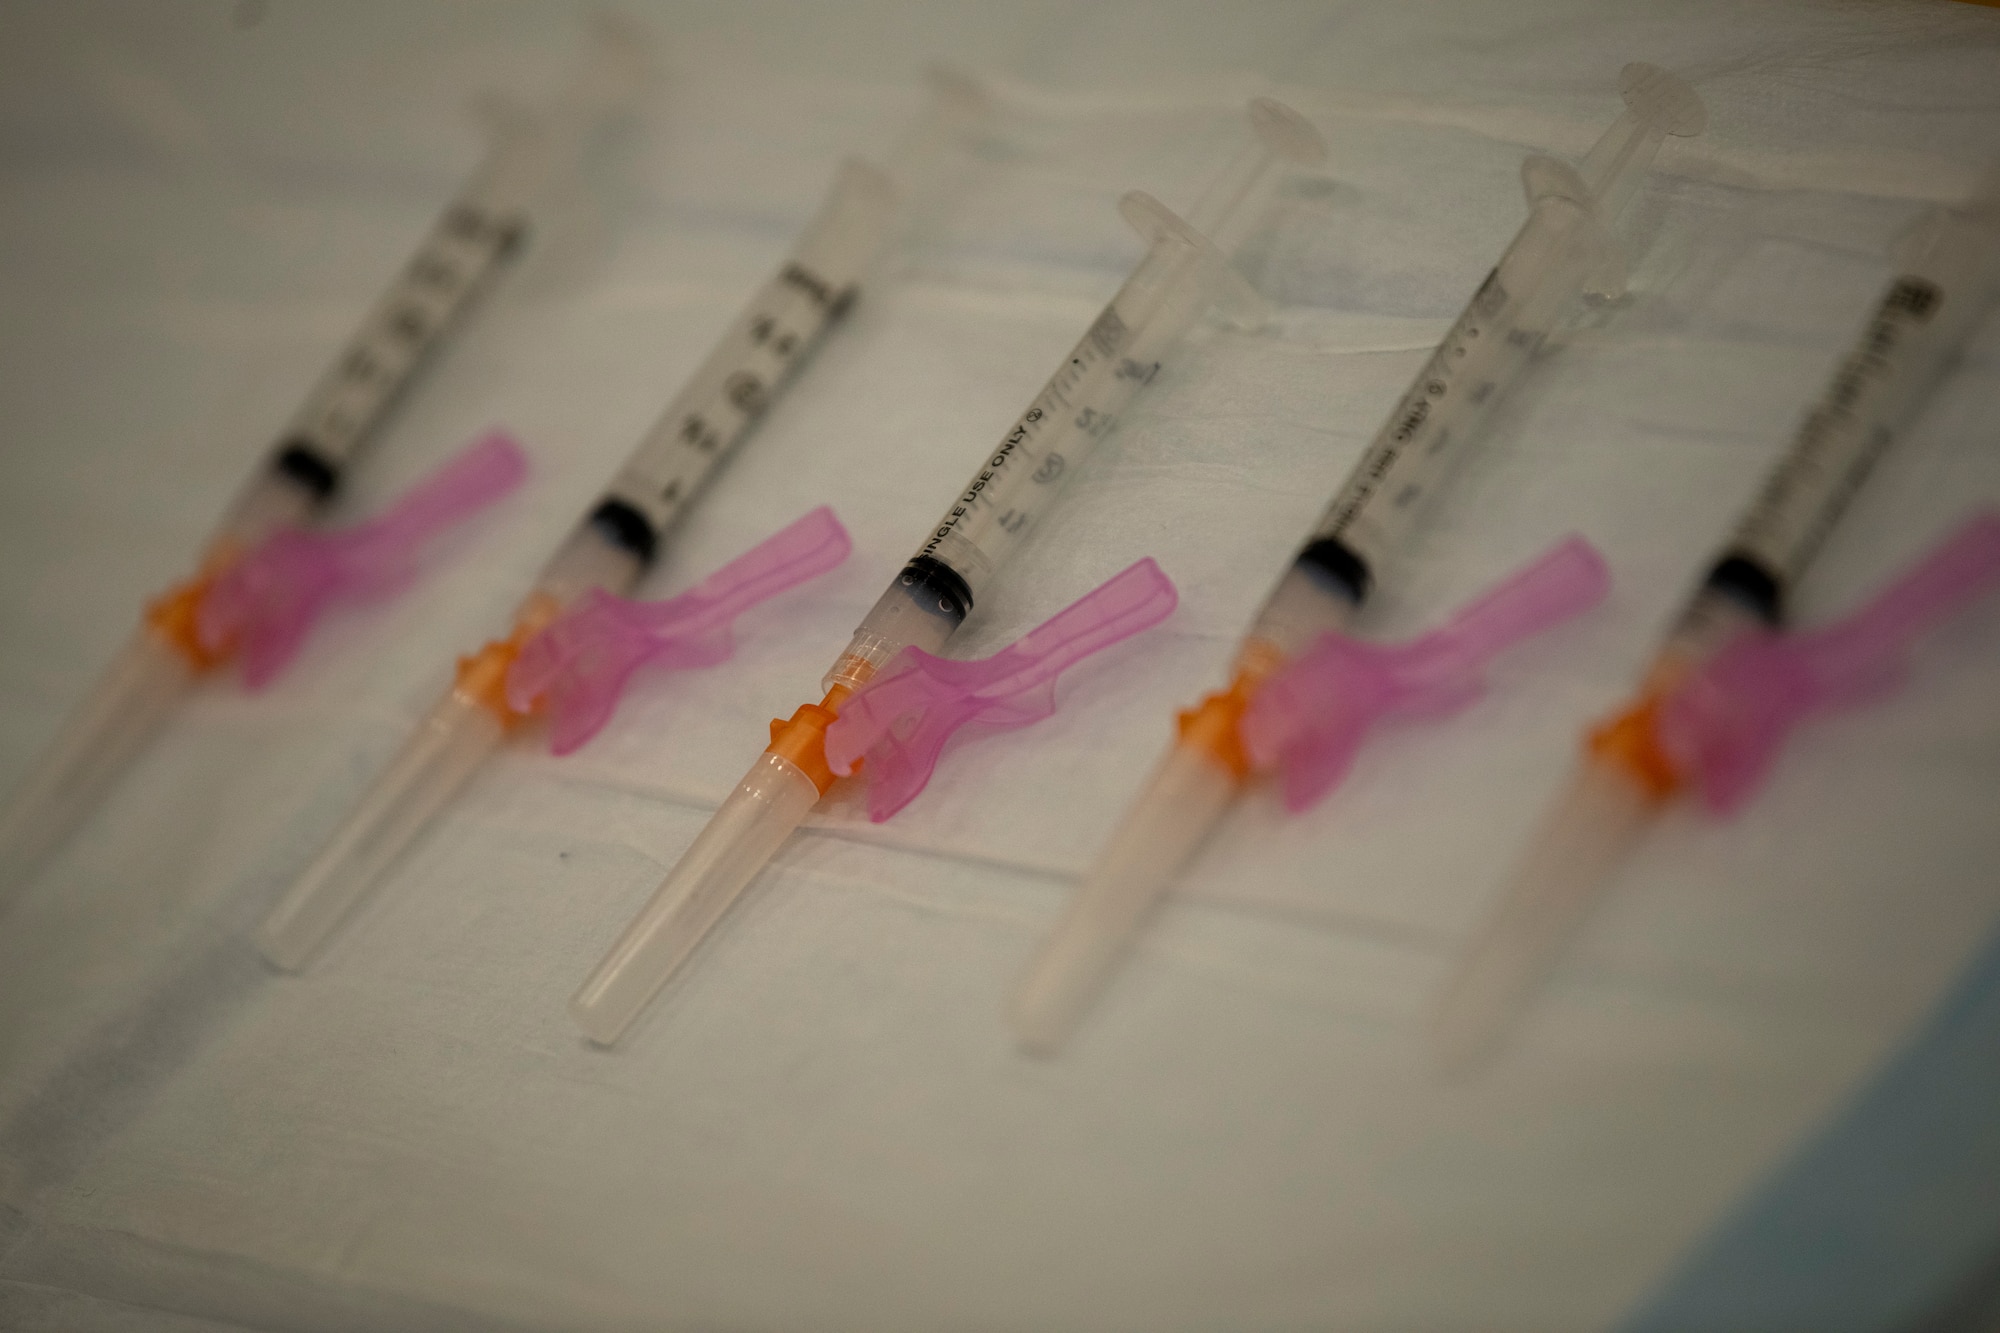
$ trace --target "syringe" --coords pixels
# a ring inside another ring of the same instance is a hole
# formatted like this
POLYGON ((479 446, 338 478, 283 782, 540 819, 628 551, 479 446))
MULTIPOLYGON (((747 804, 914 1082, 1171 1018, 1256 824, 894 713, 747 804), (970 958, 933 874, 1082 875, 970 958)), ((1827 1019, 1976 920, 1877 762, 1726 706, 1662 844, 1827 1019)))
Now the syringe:
POLYGON ((763 285, 626 461, 605 492, 543 569, 515 617, 510 635, 459 661, 455 684, 263 924, 257 942, 269 961, 290 971, 302 967, 393 860, 527 715, 510 705, 504 686, 508 670, 528 640, 592 588, 623 594, 651 567, 663 542, 719 467, 788 384, 821 337, 853 303, 904 215, 904 193, 983 112, 984 94, 962 75, 938 71, 921 125, 893 159, 907 175, 902 181, 860 158, 844 162, 819 210, 773 276, 763 285))
POLYGON ((1491 1052, 1528 1004, 1587 915, 1598 894, 1683 786, 1683 776, 1660 743, 1656 725, 1661 700, 1692 670, 1753 629, 1778 627, 1786 617, 1790 593, 1863 483, 1900 439, 2000 292, 2000 171, 1996 171, 1968 207, 1935 215, 1908 240, 1892 281, 1762 490, 1694 592, 1646 673, 1635 703, 1591 732, 1582 766, 1542 827, 1442 994, 1432 1016, 1432 1037, 1445 1067, 1464 1070, 1491 1052))
POLYGON ((1522 171, 1531 215, 1397 405, 1259 612, 1235 659, 1231 685, 1180 716, 1177 740, 1148 780, 1039 953, 1009 1006, 1009 1021, 1022 1048, 1047 1055, 1061 1047, 1106 982, 1146 917, 1252 776, 1238 726, 1261 684, 1323 632, 1343 629, 1369 597, 1386 563, 1411 532, 1424 499, 1438 487, 1556 323, 1584 290, 1622 290, 1622 252, 1608 229, 1636 189, 1665 136, 1698 134, 1705 120, 1702 103, 1684 82, 1650 65, 1627 65, 1620 81, 1627 109, 1576 169, 1542 155, 1528 158, 1522 171))
POLYGON ((1148 252, 1047 384, 992 451, 869 612, 821 684, 825 697, 772 724, 770 743, 570 1003, 570 1013, 593 1042, 613 1044, 703 939, 835 781, 825 753, 825 734, 845 699, 906 646, 937 653, 992 586, 999 570, 1143 386, 1152 381, 1171 346, 1212 303, 1242 322, 1262 322, 1264 304, 1213 243, 1232 219, 1242 223, 1283 164, 1318 162, 1325 152, 1317 133, 1288 107, 1260 98, 1248 108, 1255 141, 1225 169, 1186 222, 1142 191, 1125 195, 1120 213, 1149 242, 1148 252))
POLYGON ((397 402, 531 235, 531 214, 546 202, 547 188, 609 115, 631 100, 645 67, 644 38, 626 25, 605 23, 596 34, 583 71, 538 117, 509 131, 436 221, 416 252, 297 410, 263 466, 232 504, 202 551, 197 574, 150 603, 142 626, 65 727, 0 819, 0 899, 21 885, 152 738, 199 678, 224 664, 200 643, 195 626, 203 595, 222 569, 277 530, 315 523, 329 509, 338 487, 397 402))

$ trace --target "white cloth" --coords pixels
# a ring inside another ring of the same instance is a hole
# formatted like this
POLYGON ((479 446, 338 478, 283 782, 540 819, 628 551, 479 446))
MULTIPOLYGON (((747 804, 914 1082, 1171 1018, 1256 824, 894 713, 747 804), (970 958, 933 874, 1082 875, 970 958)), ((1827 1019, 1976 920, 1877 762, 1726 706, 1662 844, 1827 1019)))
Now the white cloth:
MULTIPOLYGON (((1959 5, 1432 3, 1391 6, 741 5, 648 11, 666 73, 646 120, 412 396, 354 480, 360 514, 495 422, 528 442, 537 476, 401 601, 332 621, 267 694, 206 691, 0 924, 0 1320, 25 1328, 1087 1328, 1600 1329, 1616 1322, 1879 1063, 1967 959, 2000 910, 2000 606, 1938 634, 1904 696, 1802 733, 1740 824, 1672 818, 1617 887, 1505 1060, 1479 1082, 1441 1085, 1418 1044, 1419 1013, 1568 770, 1580 727, 1622 698, 1668 617, 1860 323, 1898 231, 2000 154, 2000 12, 1959 5), (1523 154, 1579 155, 1617 113, 1616 71, 1633 58, 1703 74, 1710 132, 1667 148, 1627 223, 1642 250, 1630 298, 1560 334, 1444 498, 1373 625, 1413 631, 1570 530, 1596 541, 1618 579, 1608 606, 1505 657, 1486 700, 1449 724, 1382 735, 1324 808, 1291 820, 1262 798, 1235 811, 1063 1059, 1023 1060, 1000 1025, 1000 1003, 1186 705, 1220 683, 1237 634, 1402 387, 1520 222, 1523 154), (1334 145, 1327 172, 1291 188, 1256 275, 1287 309, 1263 334, 1198 333, 1074 483, 953 650, 988 653, 1141 555, 1156 555, 1184 595, 1168 624, 1072 672, 1053 720, 953 750, 927 793, 880 828, 846 805, 821 811, 615 1053, 585 1046, 564 1002, 757 753, 767 720, 807 700, 861 612, 1137 258, 1112 205, 1131 186, 1183 206, 1238 141, 1246 95, 1289 99, 1334 145), (449 660, 497 631, 534 570, 807 217, 843 153, 885 151, 911 120, 931 55, 995 79, 1003 105, 982 174, 810 364, 673 542, 648 593, 675 592, 814 504, 831 502, 857 541, 843 569, 746 617, 729 667, 642 678, 603 737, 562 762, 517 745, 475 782, 304 977, 266 973, 247 935, 447 680, 449 660)), ((155 591, 180 575, 226 497, 479 152, 462 108, 482 90, 551 87, 580 41, 570 9, 271 5, 14 6, 0 22, 0 789, 16 784, 155 591)), ((1859 500, 1802 593, 1805 619, 1846 607, 1978 503, 2000 502, 2000 331, 1989 325, 1915 433, 1859 500)))

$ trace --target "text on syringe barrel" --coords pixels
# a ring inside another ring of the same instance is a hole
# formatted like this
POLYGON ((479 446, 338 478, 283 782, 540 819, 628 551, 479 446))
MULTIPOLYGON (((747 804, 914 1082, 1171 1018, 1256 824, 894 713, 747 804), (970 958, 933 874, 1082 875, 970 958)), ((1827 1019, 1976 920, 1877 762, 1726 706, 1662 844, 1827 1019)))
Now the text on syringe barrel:
POLYGON ((1577 291, 1598 254, 1601 234, 1583 207, 1562 198, 1539 201, 1529 220, 1410 386, 1328 507, 1296 559, 1343 588, 1357 602, 1366 598, 1376 569, 1404 540, 1429 496, 1470 443, 1479 414, 1491 409, 1515 382, 1577 291))
POLYGON ((528 217, 518 210, 495 209, 462 199, 445 210, 401 274, 370 311, 356 335, 314 387, 281 436, 273 464, 322 499, 334 491, 345 468, 368 439, 426 359, 449 334, 502 264, 519 250, 528 232, 528 217))
POLYGON ((1771 475, 1707 579, 1707 584, 1742 601, 1769 623, 1782 619, 1785 595, 1893 442, 1905 416, 1924 391, 1925 372, 1938 370, 1941 349, 1921 345, 1946 297, 1939 287, 1925 278, 1905 275, 1893 282, 1871 316, 1859 340, 1803 422, 1786 457, 1771 475))
POLYGON ((898 187, 886 173, 858 158, 841 165, 821 206, 777 272, 757 292, 621 468, 588 522, 644 564, 708 479, 740 443, 830 327, 857 299, 863 281, 895 229, 900 207, 898 187))
POLYGON ((898 578, 938 596, 938 611, 954 624, 964 619, 993 573, 1018 546, 1137 393, 1157 376, 1165 350, 1200 310, 1199 284, 1185 278, 1198 256, 1164 243, 1150 253, 938 521, 898 578))
POLYGON ((655 545, 700 490, 706 479, 730 454, 829 326, 851 305, 859 290, 854 275, 828 275, 791 259, 758 292, 684 390, 672 402, 615 477, 594 517, 643 560, 651 558, 655 545))

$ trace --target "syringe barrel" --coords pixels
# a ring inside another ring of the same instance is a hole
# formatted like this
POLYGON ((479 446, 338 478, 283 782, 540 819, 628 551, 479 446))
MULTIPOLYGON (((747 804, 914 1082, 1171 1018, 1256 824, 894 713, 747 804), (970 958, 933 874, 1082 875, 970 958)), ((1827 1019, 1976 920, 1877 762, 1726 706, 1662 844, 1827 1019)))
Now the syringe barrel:
POLYGON ((1618 218, 1637 192, 1647 169, 1666 136, 1666 131, 1659 125, 1628 114, 1621 119, 1598 145, 1579 172, 1596 197, 1599 217, 1608 224, 1618 218), (1601 155, 1603 169, 1594 171, 1601 155))
POLYGON ((200 557, 199 568, 204 573, 220 568, 278 531, 308 526, 325 498, 324 493, 277 464, 259 469, 235 496, 200 557))
POLYGON ((597 589, 620 597, 629 594, 646 572, 646 563, 635 553, 622 530, 593 520, 578 525, 542 568, 528 597, 521 603, 522 614, 545 600, 564 610, 586 593, 597 589))
POLYGON ((1989 219, 1948 214, 1904 264, 1875 306, 1858 339, 1800 425, 1789 452, 1769 477, 1706 581, 1750 602, 1762 618, 1774 623, 1782 619, 1787 591, 1800 577, 1861 486, 1931 395, 1964 341, 1992 307, 2000 280, 2000 233, 1989 219))
POLYGON ((629 96, 643 55, 630 31, 603 32, 579 77, 534 120, 499 143, 436 220, 416 252, 282 430, 269 467, 316 507, 332 497, 346 468, 378 428, 420 370, 461 323, 507 262, 521 251, 531 229, 530 214, 561 164, 580 153, 586 140, 618 102, 629 96))
POLYGON ((1618 271, 1621 257, 1607 228, 1629 201, 1666 135, 1696 135, 1706 123, 1702 101, 1686 83, 1658 67, 1634 62, 1620 73, 1627 110, 1597 142, 1579 170, 1537 155, 1522 167, 1530 208, 1529 217, 1389 417, 1323 515, 1252 627, 1250 642, 1292 654, 1322 628, 1335 628, 1369 596, 1381 566, 1403 543, 1425 506, 1561 318, 1592 281, 1618 271))
POLYGON ((844 163, 824 203, 786 259, 758 291, 632 453, 585 522, 628 548, 643 567, 721 464, 731 455, 832 325, 851 306, 897 222, 898 192, 884 172, 860 160, 844 163))
POLYGON ((372 436, 419 370, 457 327, 528 233, 528 216, 524 210, 494 211, 460 197, 444 210, 408 264, 363 320, 360 328, 315 385, 280 435, 269 466, 318 505, 333 495, 347 466, 372 436))
POLYGON ((1369 596, 1381 567, 1405 541, 1427 501, 1479 433, 1486 417, 1510 390, 1603 254, 1605 239, 1586 202, 1547 193, 1534 203, 1529 218, 1399 402, 1322 516, 1254 624, 1250 635, 1291 654, 1322 628, 1333 628, 1369 596), (1325 606, 1313 610, 1315 589, 1325 606))
POLYGON ((1635 193, 1665 138, 1700 135, 1706 125, 1706 108, 1692 86, 1663 68, 1636 61, 1621 70, 1620 86, 1627 110, 1596 143, 1579 166, 1576 173, 1596 203, 1600 220, 1607 226, 1616 220, 1635 193))
POLYGON ((1034 400, 942 516, 913 558, 941 561, 966 583, 967 611, 1114 425, 1138 392, 1154 378, 1170 345, 1194 322, 1203 303, 1199 252, 1175 239, 1157 241, 1034 400))
POLYGON ((1305 119, 1279 102, 1257 98, 1248 108, 1252 142, 1218 175, 1188 222, 1138 190, 1121 200, 1121 214, 1148 240, 1149 251, 1041 392, 992 452, 858 627, 848 649, 824 678, 824 687, 857 687, 905 645, 937 652, 970 612, 998 569, 1020 544, 1136 395, 1157 373, 1167 352, 1212 302, 1243 324, 1261 320, 1264 302, 1232 268, 1217 242, 1254 219, 1266 188, 1284 166, 1317 162, 1326 155, 1323 142, 1305 119))
POLYGON ((1208 298, 1202 250, 1170 234, 1160 237, 1044 388, 980 466, 864 620, 824 683, 857 686, 905 645, 936 652, 965 619, 1004 561, 1015 551, 1140 389, 1153 380, 1167 351, 1199 315, 1208 298))
POLYGON ((629 457, 600 500, 540 572, 534 593, 564 607, 590 588, 623 594, 636 584, 679 519, 841 314, 851 305, 896 223, 897 195, 881 171, 857 160, 845 163, 820 210, 776 273, 763 285, 629 457))
POLYGON ((1361 604, 1345 583, 1329 576, 1324 568, 1308 558, 1309 549, 1295 558, 1260 608, 1234 662, 1232 672, 1254 667, 1274 658, 1282 663, 1304 652, 1324 632, 1345 632, 1361 604))

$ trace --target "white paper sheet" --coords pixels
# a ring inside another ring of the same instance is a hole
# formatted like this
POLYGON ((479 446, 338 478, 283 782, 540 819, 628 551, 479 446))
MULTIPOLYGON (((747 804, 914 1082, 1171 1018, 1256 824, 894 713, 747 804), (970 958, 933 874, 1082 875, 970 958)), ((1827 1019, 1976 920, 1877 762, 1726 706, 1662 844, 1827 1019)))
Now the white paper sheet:
MULTIPOLYGON (((1507 1061, 1474 1085, 1440 1086, 1417 1046, 1417 1015, 1567 769, 1579 727, 1620 698, 1687 585, 1853 334, 1900 229, 2000 153, 2000 13, 1965 6, 1436 4, 1386 6, 742 5, 648 10, 667 75, 645 124, 406 405, 353 488, 361 513, 497 422, 534 450, 537 476, 400 602, 338 619, 272 691, 202 696, 0 925, 0 1316, 27 1328, 1254 1328, 1593 1329, 1615 1323, 1895 1046, 2000 916, 2000 611, 1988 606, 1935 638, 1904 697, 1801 734, 1766 796, 1738 826, 1671 820, 1609 901, 1507 1061), (1440 507, 1375 625, 1413 630, 1569 530, 1592 537, 1618 577, 1607 607, 1506 657, 1487 700, 1446 726, 1384 736, 1327 806, 1295 820, 1256 800, 1233 815, 1067 1057, 1049 1064, 1013 1054, 1000 1002, 1185 705, 1219 683, 1236 634, 1411 373, 1518 224, 1524 153, 1579 154, 1616 113, 1615 72, 1629 58, 1705 73, 1711 132, 1667 151, 1632 216, 1642 253, 1630 299, 1560 335, 1440 507), (803 702, 882 583, 1137 257, 1112 205, 1131 186, 1183 205, 1234 144, 1241 100, 1262 91, 1292 100, 1335 146, 1325 177, 1296 184, 1256 269, 1287 309, 1263 334, 1200 333, 1085 471, 955 648, 987 653, 1142 554, 1157 556, 1184 594, 1170 623, 1071 673, 1055 719, 952 751, 929 791, 888 825, 825 809, 616 1053, 585 1047, 562 1003, 752 759, 767 719, 803 702), (747 617, 728 669, 644 678, 603 737, 563 762, 517 746, 478 780, 305 977, 268 974, 247 933, 531 574, 807 216, 842 154, 885 150, 918 105, 920 61, 938 55, 995 79, 1004 97, 989 161, 958 207, 828 344, 689 521, 648 591, 672 593, 814 504, 833 503, 857 543, 844 569, 747 617)), ((153 591, 172 580, 281 419, 479 152, 465 107, 482 90, 549 87, 581 40, 571 9, 239 3, 13 8, 0 22, 0 788, 17 783, 153 591)), ((2000 330, 1989 327, 1898 458, 1862 497, 1803 593, 1805 618, 1844 608, 1999 488, 2000 330)))

